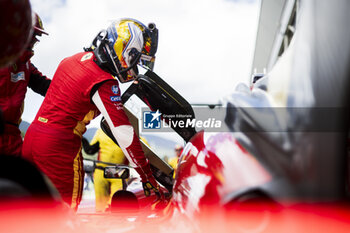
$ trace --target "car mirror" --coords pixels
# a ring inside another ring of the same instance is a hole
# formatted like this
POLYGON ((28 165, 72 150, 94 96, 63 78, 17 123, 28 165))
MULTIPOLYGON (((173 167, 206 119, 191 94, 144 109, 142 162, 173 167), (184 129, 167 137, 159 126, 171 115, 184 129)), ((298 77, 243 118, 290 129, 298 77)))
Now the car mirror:
POLYGON ((108 166, 104 168, 104 178, 114 178, 125 179, 129 178, 130 174, 130 172, 128 168, 121 168, 117 166, 108 166))

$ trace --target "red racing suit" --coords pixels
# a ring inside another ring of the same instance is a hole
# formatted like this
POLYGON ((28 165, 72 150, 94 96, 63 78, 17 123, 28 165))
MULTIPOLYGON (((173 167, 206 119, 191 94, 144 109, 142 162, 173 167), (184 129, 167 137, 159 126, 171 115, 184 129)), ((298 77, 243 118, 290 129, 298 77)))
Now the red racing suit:
POLYGON ((21 117, 24 107, 24 101, 28 86, 35 92, 45 96, 47 90, 50 84, 51 80, 44 76, 37 69, 30 61, 29 59, 25 59, 26 56, 22 56, 16 64, 5 68, 0 68, 0 109, 2 110, 5 123, 5 129, 4 134, 0 135, 0 154, 13 155, 20 156, 22 145, 22 140, 21 133, 18 127, 21 121, 21 117))
POLYGON ((138 139, 123 109, 118 81, 110 74, 104 71, 94 62, 95 56, 92 52, 83 52, 64 59, 60 64, 53 78, 51 85, 43 102, 33 122, 27 131, 24 141, 23 150, 23 156, 27 159, 32 160, 52 181, 60 193, 64 201, 71 205, 72 209, 77 209, 82 196, 84 172, 82 166, 81 143, 81 138, 86 129, 85 125, 102 112, 124 153, 132 165, 144 171, 145 176, 151 176, 148 162, 144 155, 138 139))

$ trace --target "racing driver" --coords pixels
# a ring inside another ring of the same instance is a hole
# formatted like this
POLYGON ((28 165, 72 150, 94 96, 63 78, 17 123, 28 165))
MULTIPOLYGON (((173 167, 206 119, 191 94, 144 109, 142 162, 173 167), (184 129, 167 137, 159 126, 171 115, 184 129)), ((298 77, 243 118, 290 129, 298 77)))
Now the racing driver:
POLYGON ((28 46, 22 54, 13 65, 0 69, 0 109, 2 110, 5 123, 5 128, 4 133, 0 135, 0 154, 7 155, 13 155, 20 156, 22 147, 22 138, 21 133, 18 127, 21 121, 21 117, 24 106, 24 101, 28 86, 35 92, 45 96, 45 95, 50 84, 51 80, 38 71, 36 67, 31 63, 30 59, 34 54, 33 47, 36 42, 39 41, 36 37, 44 34, 49 35, 44 30, 40 17, 35 13, 35 24, 33 27, 33 34, 28 46))
POLYGON ((50 178, 60 193, 64 201, 77 211, 82 195, 84 175, 81 150, 81 138, 86 129, 85 125, 101 113, 105 117, 112 132, 127 159, 139 174, 146 194, 153 190, 157 195, 161 196, 158 184, 152 174, 149 163, 143 152, 138 138, 123 109, 118 79, 122 83, 134 80, 138 74, 137 64, 145 66, 152 70, 158 43, 158 32, 153 23, 147 26, 133 19, 121 19, 112 23, 107 29, 100 31, 93 41, 91 47, 82 52, 66 58, 59 64, 47 94, 33 122, 26 133, 23 148, 23 156, 32 161, 50 178))

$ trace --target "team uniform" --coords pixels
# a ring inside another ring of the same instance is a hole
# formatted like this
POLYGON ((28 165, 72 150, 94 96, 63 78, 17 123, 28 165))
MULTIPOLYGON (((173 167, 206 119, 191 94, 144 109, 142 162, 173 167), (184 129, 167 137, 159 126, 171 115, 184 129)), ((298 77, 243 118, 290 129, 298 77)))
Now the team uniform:
POLYGON ((23 55, 18 62, 11 66, 0 69, 0 108, 3 113, 3 117, 5 121, 5 129, 4 134, 0 135, 0 154, 21 156, 22 140, 21 133, 18 127, 21 121, 21 117, 24 107, 24 101, 28 86, 35 92, 43 96, 45 96, 47 90, 50 84, 51 80, 38 71, 36 67, 27 58, 26 60, 23 55))
POLYGON ((23 151, 23 156, 32 161, 50 178, 60 193, 64 201, 70 204, 72 208, 77 209, 82 195, 84 175, 81 150, 81 138, 86 129, 85 125, 102 112, 109 125, 113 126, 112 131, 130 164, 140 170, 150 171, 148 162, 145 158, 138 139, 123 109, 118 81, 110 74, 101 69, 94 61, 96 55, 92 52, 83 52, 64 59, 60 64, 54 76, 50 87, 34 121, 28 129, 24 140, 23 151))
MULTIPOLYGON (((103 170, 99 169, 95 169, 94 174, 94 183, 96 206, 96 211, 100 212, 104 212, 108 207, 110 203, 111 198, 115 192, 123 188, 123 184, 121 179, 110 179, 104 178, 104 174, 103 170)), ((111 138, 104 133, 101 129, 98 129, 92 140, 89 144, 93 144, 99 142, 100 149, 98 155, 98 161, 109 162, 107 163, 123 164, 126 162, 125 156, 119 146, 116 145, 111 138)), ((98 166, 104 167, 108 166, 98 162, 98 166)))

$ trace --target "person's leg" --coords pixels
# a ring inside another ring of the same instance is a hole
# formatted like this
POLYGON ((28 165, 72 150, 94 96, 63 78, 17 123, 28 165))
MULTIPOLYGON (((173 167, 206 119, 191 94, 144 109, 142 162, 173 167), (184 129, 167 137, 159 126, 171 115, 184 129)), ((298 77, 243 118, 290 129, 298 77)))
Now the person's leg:
POLYGON ((23 141, 19 130, 17 128, 17 131, 13 132, 7 132, 6 127, 5 130, 4 134, 0 135, 0 155, 10 155, 20 157, 21 155, 23 141))
POLYGON ((81 151, 79 150, 75 157, 71 158, 73 154, 60 153, 56 153, 49 155, 34 155, 34 162, 38 165, 39 169, 43 171, 50 179, 56 187, 64 201, 69 204, 72 208, 76 210, 80 202, 82 197, 83 181, 84 176, 81 151))
POLYGON ((104 178, 102 170, 96 169, 94 173, 94 182, 96 206, 96 211, 99 212, 104 212, 108 206, 109 197, 110 193, 109 182, 104 178))
POLYGON ((81 151, 81 145, 80 138, 75 135, 65 135, 64 139, 58 135, 51 132, 45 132, 39 128, 40 129, 33 129, 25 140, 23 152, 24 154, 24 158, 32 158, 33 161, 37 166, 53 183, 59 192, 63 200, 71 206, 76 211, 81 200, 84 180, 84 174, 81 151))

